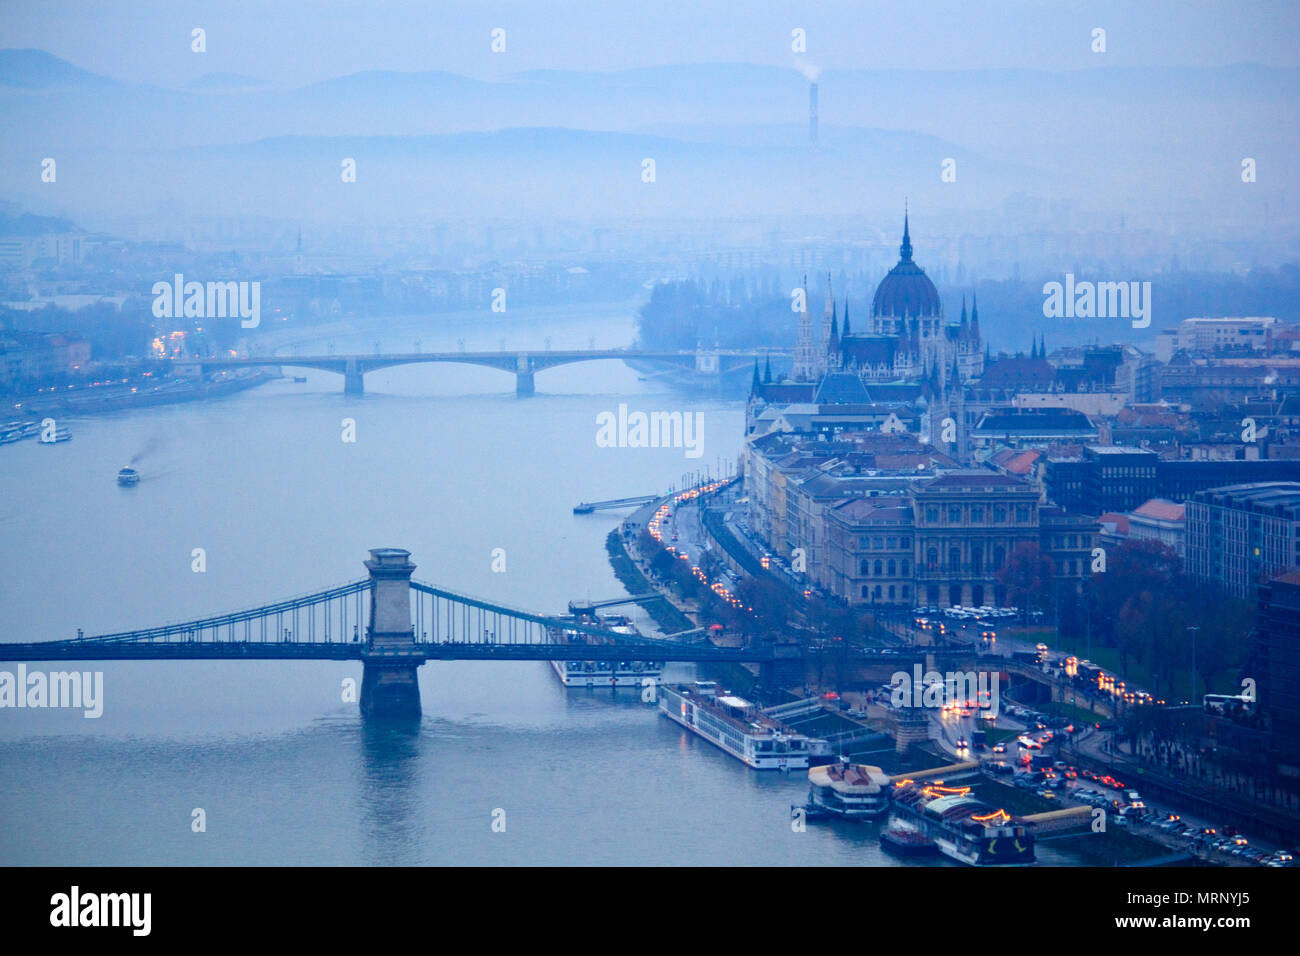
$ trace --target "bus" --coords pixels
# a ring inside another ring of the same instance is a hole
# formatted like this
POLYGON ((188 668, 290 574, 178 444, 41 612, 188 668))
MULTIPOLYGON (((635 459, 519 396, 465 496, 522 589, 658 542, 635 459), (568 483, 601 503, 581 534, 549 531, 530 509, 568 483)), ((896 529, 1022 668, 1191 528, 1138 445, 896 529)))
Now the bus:
POLYGON ((1205 694, 1203 698, 1203 706, 1206 713, 1224 716, 1253 713, 1255 705, 1255 699, 1246 695, 1205 694))

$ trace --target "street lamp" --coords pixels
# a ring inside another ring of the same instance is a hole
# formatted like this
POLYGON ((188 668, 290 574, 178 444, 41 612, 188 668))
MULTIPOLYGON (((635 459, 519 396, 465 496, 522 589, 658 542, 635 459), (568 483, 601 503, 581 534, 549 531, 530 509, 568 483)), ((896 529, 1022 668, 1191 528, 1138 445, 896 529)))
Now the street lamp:
POLYGON ((1201 628, 1198 626, 1188 626, 1187 630, 1191 633, 1192 645, 1191 672, 1191 686, 1192 692, 1189 701, 1194 701, 1195 695, 1196 669, 1196 647, 1197 633, 1201 628))

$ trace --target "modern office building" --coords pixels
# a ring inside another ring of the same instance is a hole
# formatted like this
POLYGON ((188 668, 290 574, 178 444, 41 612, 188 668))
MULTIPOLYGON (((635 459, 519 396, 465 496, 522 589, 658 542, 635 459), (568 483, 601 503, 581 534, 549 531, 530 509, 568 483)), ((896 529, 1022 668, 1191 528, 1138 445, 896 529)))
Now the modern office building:
POLYGON ((1257 690, 1259 710, 1270 722, 1274 750, 1279 761, 1300 769, 1300 572, 1293 571, 1266 582, 1259 588, 1259 612, 1256 629, 1259 670, 1257 690))
POLYGON ((1300 568, 1300 482, 1264 482, 1227 486, 1197 493, 1187 504, 1186 563, 1188 574, 1197 579, 1218 582, 1230 593, 1240 598, 1254 598, 1259 585, 1271 578, 1300 568))

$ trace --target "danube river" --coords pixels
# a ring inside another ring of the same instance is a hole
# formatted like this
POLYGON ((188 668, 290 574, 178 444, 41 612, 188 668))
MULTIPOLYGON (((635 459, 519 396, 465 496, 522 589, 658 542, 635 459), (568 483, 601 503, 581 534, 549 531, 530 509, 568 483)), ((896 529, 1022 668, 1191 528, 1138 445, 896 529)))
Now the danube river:
MULTIPOLYGON (((152 625, 254 606, 363 577, 368 548, 388 545, 410 550, 418 579, 528 609, 561 613, 569 599, 624 594, 608 567, 603 542, 618 515, 572 515, 576 502, 660 491, 694 470, 737 455, 744 418, 740 402, 685 398, 613 361, 539 372, 535 398, 516 399, 513 374, 462 366, 416 366, 369 374, 364 399, 346 398, 339 375, 308 371, 306 383, 277 382, 222 400, 69 420, 72 442, 0 446, 0 640, 53 639, 152 625), (633 410, 702 412, 703 455, 689 460, 680 449, 597 448, 595 416, 621 403, 633 410), (118 488, 114 473, 136 456, 143 479, 136 488, 118 488), (356 443, 341 440, 344 418, 355 419, 356 443), (195 548, 206 550, 206 572, 191 570, 195 548), (491 570, 495 548, 506 550, 506 572, 491 570)), ((633 691, 564 690, 545 663, 431 663, 419 671, 425 716, 418 736, 368 729, 340 691, 344 680, 362 675, 359 663, 138 662, 87 665, 104 671, 104 716, 86 720, 79 711, 0 710, 0 864, 895 864, 880 850, 874 825, 812 825, 792 833, 787 807, 806 795, 804 775, 759 774, 661 717, 633 691), (192 832, 194 809, 205 811, 206 832, 192 832), (504 810, 505 832, 492 829, 496 810, 504 810)), ((434 349, 564 348, 623 346, 634 336, 634 305, 394 321, 331 339, 337 351, 434 349)))

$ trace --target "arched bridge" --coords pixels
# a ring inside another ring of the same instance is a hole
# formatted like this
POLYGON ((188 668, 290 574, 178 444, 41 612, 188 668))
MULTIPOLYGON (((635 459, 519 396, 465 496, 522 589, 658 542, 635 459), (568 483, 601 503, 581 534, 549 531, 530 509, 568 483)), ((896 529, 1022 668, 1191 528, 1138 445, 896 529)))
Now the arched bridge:
POLYGON ((516 375, 516 395, 527 396, 535 393, 535 374, 540 371, 572 363, 602 360, 642 360, 689 368, 706 375, 726 376, 748 371, 760 356, 787 356, 788 350, 722 350, 668 351, 623 349, 587 350, 471 352, 466 351, 294 356, 282 355, 191 358, 171 360, 173 365, 199 368, 204 372, 256 367, 295 367, 325 370, 343 375, 345 395, 364 394, 364 375, 368 372, 401 365, 445 363, 469 364, 498 369, 516 375))
POLYGON ((707 643, 683 643, 612 631, 567 617, 539 614, 464 595, 411 580, 415 567, 405 549, 371 549, 367 578, 277 603, 181 623, 90 637, 29 643, 0 643, 1 661, 184 660, 360 660, 364 664, 361 706, 364 713, 420 713, 417 667, 430 660, 581 660, 775 663, 778 659, 797 658, 800 652, 787 644, 745 648, 719 648, 707 643), (585 636, 585 643, 574 643, 572 631, 585 636))

